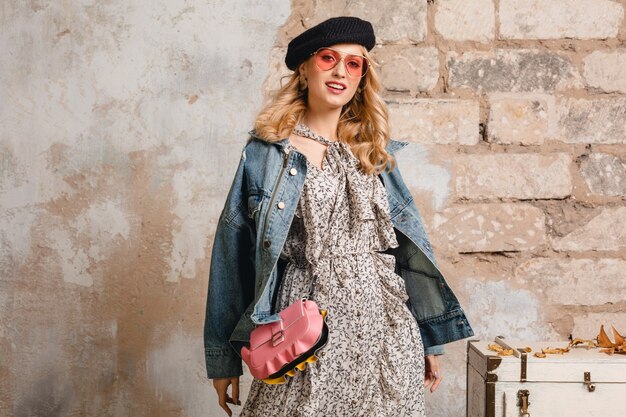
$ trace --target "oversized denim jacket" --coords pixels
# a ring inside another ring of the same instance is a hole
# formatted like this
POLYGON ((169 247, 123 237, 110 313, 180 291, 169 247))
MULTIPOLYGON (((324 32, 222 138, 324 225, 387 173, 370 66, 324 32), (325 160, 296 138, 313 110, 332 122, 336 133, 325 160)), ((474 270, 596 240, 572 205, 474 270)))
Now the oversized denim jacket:
MULTIPOLYGON (((235 176, 217 225, 211 259, 204 331, 205 358, 208 378, 229 377, 243 375, 240 348, 249 342, 249 334, 256 325, 279 320, 278 312, 273 310, 285 263, 279 257, 288 233, 303 186, 307 170, 305 155, 295 151, 289 152, 286 139, 271 144, 250 130, 250 137, 243 149, 235 176)), ((399 247, 386 250, 396 258, 396 272, 404 278, 408 295, 407 306, 418 323, 426 355, 444 354, 443 344, 473 336, 473 331, 459 302, 438 268, 418 209, 396 166, 392 172, 383 172, 379 176, 387 191, 390 213, 399 247)), ((392 155, 408 143, 390 139, 386 149, 392 155)))

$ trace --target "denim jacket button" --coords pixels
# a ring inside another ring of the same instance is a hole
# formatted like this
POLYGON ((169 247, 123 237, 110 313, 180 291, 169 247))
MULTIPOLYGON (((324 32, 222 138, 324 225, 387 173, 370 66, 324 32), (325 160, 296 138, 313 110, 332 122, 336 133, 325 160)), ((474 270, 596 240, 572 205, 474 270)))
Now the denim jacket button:
POLYGON ((270 247, 271 243, 269 240, 265 240, 263 243, 263 247, 267 249, 268 248, 270 247))
POLYGON ((297 174, 297 169, 295 168, 291 168, 289 172, 292 176, 297 174))
POLYGON ((279 209, 284 209, 285 207, 285 203, 282 201, 280 201, 277 205, 279 209))

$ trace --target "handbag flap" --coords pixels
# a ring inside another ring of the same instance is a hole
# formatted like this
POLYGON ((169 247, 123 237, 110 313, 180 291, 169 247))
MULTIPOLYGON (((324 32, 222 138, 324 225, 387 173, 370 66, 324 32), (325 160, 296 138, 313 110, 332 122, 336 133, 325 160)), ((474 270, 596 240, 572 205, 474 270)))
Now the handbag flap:
POLYGON ((295 326, 301 327, 304 333, 309 325, 309 319, 305 302, 301 298, 279 313, 282 320, 257 327, 251 332, 250 339, 250 350, 253 351, 261 347, 268 342, 271 345, 274 334, 295 326))

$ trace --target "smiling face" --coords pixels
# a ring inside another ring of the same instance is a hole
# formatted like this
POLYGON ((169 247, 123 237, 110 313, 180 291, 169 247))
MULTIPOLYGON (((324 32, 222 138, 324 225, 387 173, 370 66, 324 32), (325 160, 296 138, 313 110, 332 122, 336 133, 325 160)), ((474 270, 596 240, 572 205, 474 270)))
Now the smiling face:
POLYGON ((320 54, 312 56, 300 65, 300 71, 306 77, 308 85, 308 106, 321 110, 328 110, 341 108, 352 99, 361 81, 361 77, 357 76, 352 76, 346 69, 346 64, 354 70, 359 63, 349 59, 345 55, 363 55, 364 49, 361 45, 344 43, 332 45, 328 47, 339 53, 343 58, 340 62, 330 54, 320 54), (321 69, 316 63, 316 59, 324 62, 329 67, 333 62, 337 64, 333 68, 326 70, 321 69))

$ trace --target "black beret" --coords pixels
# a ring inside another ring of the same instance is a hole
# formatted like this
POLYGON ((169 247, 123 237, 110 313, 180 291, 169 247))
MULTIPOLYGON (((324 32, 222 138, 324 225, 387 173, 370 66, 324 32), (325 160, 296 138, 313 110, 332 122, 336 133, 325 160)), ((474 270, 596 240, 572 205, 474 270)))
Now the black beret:
POLYGON ((331 18, 315 26, 310 28, 293 39, 289 42, 286 55, 285 62, 289 69, 295 70, 299 64, 311 54, 320 48, 340 43, 354 43, 362 45, 369 51, 375 46, 375 36, 371 23, 356 17, 343 16, 331 18))

